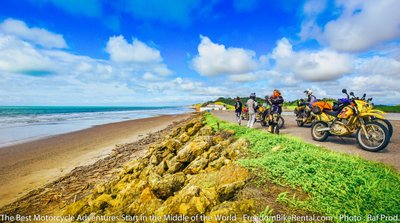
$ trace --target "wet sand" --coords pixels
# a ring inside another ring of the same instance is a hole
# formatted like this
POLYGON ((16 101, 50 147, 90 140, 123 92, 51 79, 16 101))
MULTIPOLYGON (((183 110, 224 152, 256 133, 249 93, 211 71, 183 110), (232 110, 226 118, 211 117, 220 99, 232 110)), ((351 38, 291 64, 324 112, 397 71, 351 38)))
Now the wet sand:
POLYGON ((77 166, 89 165, 107 156, 117 144, 121 144, 133 142, 145 137, 146 135, 163 129, 173 122, 179 121, 189 117, 190 113, 181 115, 168 115, 101 125, 87 129, 37 140, 0 148, 0 190, 0 207, 14 201, 28 192, 34 189, 42 186, 68 173, 77 166))

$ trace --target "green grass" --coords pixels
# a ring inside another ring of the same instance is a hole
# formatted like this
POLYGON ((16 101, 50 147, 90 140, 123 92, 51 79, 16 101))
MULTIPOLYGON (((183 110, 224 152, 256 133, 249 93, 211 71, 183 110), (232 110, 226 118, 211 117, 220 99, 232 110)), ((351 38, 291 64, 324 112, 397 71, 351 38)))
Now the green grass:
POLYGON ((386 112, 400 113, 400 105, 390 106, 382 105, 378 105, 374 107, 374 109, 378 109, 383 111, 386 112))
MULTIPOLYGON (((219 129, 231 129, 236 131, 236 136, 248 139, 251 143, 251 156, 238 162, 252 170, 262 178, 271 180, 275 183, 295 188, 300 188, 310 196, 305 202, 288 201, 298 207, 308 210, 335 217, 335 221, 339 221, 339 216, 343 215, 356 216, 364 216, 380 214, 395 215, 400 213, 400 174, 383 164, 369 161, 353 156, 337 153, 305 142, 297 138, 286 136, 273 135, 263 131, 247 128, 230 123, 226 123, 207 113, 206 120, 209 125, 216 129, 219 123, 219 129)), ((285 200, 284 193, 281 200, 285 200)))

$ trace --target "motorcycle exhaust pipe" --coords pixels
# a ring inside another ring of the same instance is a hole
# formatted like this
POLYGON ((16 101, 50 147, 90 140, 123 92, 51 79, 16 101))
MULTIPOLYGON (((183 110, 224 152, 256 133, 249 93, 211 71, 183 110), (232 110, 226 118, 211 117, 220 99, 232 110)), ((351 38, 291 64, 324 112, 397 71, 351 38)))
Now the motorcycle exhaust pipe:
POLYGON ((323 132, 328 131, 331 129, 328 127, 324 128, 322 128, 315 130, 318 132, 323 132))

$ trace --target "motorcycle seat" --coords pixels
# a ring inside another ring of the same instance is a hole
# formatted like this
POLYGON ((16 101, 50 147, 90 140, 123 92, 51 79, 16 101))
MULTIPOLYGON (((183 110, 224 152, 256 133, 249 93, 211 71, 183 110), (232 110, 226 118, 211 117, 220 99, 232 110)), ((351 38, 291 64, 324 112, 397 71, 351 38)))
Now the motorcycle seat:
POLYGON ((323 112, 327 114, 335 117, 339 114, 341 110, 334 111, 332 110, 324 110, 323 112))

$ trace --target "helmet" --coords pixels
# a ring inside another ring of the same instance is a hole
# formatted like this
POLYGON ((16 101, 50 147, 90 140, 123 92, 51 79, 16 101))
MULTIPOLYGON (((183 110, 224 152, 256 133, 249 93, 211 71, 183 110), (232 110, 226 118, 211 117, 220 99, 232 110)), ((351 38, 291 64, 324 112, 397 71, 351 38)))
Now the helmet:
POLYGON ((312 89, 308 89, 303 92, 306 93, 307 97, 308 96, 312 94, 312 89))
POLYGON ((263 98, 268 99, 269 99, 269 96, 268 95, 263 98))
POLYGON ((281 96, 281 92, 277 89, 275 89, 274 88, 272 97, 277 98, 277 97, 281 96))
POLYGON ((252 93, 251 92, 250 97, 256 97, 256 93, 252 93))

